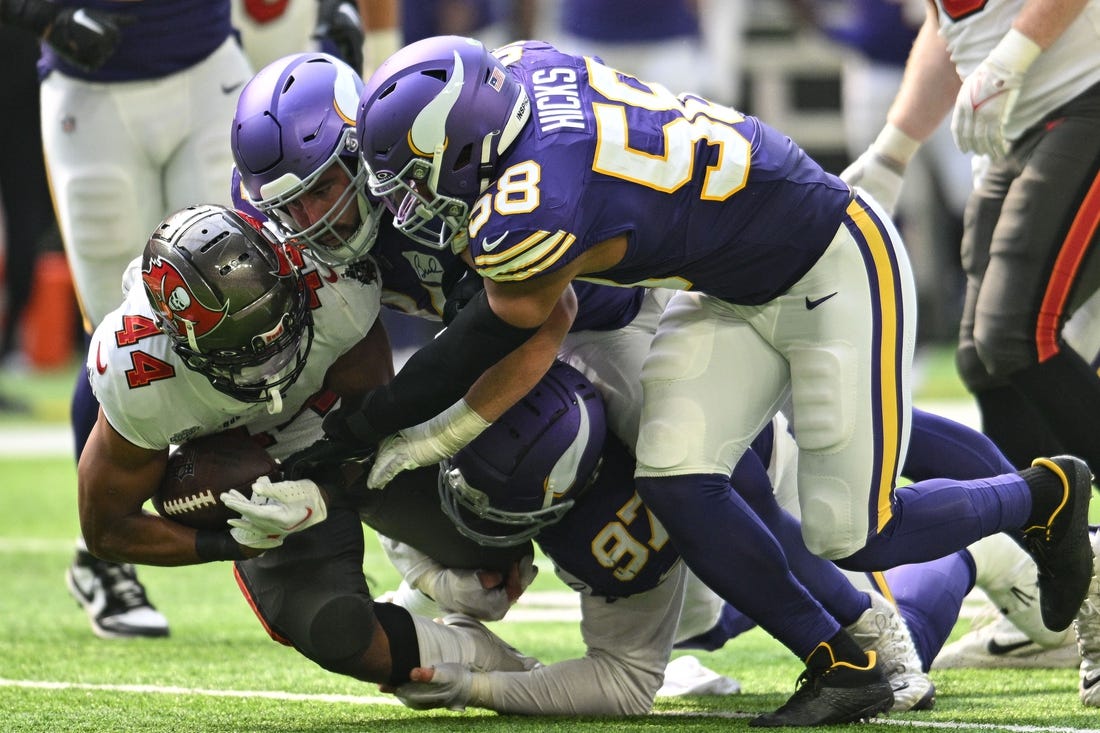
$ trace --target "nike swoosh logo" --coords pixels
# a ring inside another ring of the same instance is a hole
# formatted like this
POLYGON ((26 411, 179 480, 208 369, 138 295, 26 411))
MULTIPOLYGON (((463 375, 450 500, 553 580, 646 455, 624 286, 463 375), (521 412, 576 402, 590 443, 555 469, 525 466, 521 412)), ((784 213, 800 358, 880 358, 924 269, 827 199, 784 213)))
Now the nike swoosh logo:
POLYGON ((101 342, 97 344, 96 359, 96 369, 100 375, 104 374, 107 368, 107 364, 103 363, 101 357, 101 352, 102 344, 101 342))
POLYGON ((808 297, 805 298, 805 306, 807 310, 812 310, 838 294, 836 291, 826 296, 812 300, 808 297))
POLYGON ((300 526, 306 522, 312 517, 313 513, 312 507, 305 507, 306 512, 305 515, 300 521, 289 527, 285 528, 287 532, 293 532, 296 528, 300 526))
POLYGON ((1082 678, 1081 686, 1084 691, 1090 689, 1098 683, 1100 683, 1100 674, 1096 674, 1090 677, 1086 676, 1083 680, 1082 678))
POLYGON ((233 92, 239 88, 244 85, 244 81, 239 81, 231 85, 221 84, 221 90, 223 94, 229 94, 233 92))
POLYGON ((486 239, 483 239, 481 248, 483 252, 490 252, 493 250, 506 238, 510 231, 509 229, 499 237, 494 240, 490 241, 486 239))
POLYGON ((995 656, 1006 655, 1030 645, 1032 642, 1029 640, 1003 645, 999 644, 995 639, 991 639, 987 645, 987 649, 990 654, 995 656))

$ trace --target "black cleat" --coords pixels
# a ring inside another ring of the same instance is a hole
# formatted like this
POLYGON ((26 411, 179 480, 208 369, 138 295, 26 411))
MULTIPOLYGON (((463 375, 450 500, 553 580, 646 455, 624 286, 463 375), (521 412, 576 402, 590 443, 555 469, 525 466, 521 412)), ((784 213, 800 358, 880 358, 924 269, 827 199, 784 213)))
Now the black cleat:
POLYGON ((1041 614, 1044 624, 1052 631, 1061 631, 1072 623, 1087 594, 1093 567, 1093 556, 1088 529, 1088 515, 1092 476, 1086 462, 1071 456, 1058 456, 1051 458, 1037 458, 1031 466, 1049 469, 1059 478, 1063 491, 1062 498, 1045 522, 1021 529, 1022 545, 1037 564, 1041 614))
POLYGON ((74 560, 66 572, 66 581, 71 594, 85 610, 95 634, 102 638, 166 637, 170 634, 167 620, 148 600, 144 587, 138 580, 133 565, 108 562, 95 557, 85 550, 78 549, 74 560))
POLYGON ((751 720, 749 726, 757 727, 814 726, 849 723, 871 718, 890 710, 894 703, 893 690, 877 663, 877 654, 873 651, 867 651, 867 666, 860 667, 851 662, 834 659, 833 652, 828 643, 821 643, 807 659, 807 668, 799 677, 796 692, 777 710, 751 720))

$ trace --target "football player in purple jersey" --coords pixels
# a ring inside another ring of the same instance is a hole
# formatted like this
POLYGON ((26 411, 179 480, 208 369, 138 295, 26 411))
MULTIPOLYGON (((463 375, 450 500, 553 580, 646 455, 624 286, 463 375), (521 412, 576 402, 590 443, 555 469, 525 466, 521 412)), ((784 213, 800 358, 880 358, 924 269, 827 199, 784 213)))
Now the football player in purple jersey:
POLYGON ((780 585, 765 604, 757 590, 786 576, 773 566, 743 562, 773 542, 740 497, 728 491, 730 472, 753 438, 789 398, 799 449, 799 492, 805 541, 813 551, 852 569, 874 570, 946 555, 996 531, 1012 531, 1039 563, 1043 621, 1054 630, 1068 626, 1085 596, 1093 565, 1086 524, 1091 476, 1084 462, 1070 456, 1039 458, 1033 467, 974 481, 933 480, 896 488, 909 437, 915 297, 911 272, 897 232, 879 205, 821 168, 792 141, 759 120, 690 94, 677 95, 587 58, 562 53, 541 42, 522 42, 490 52, 471 38, 440 37, 409 45, 380 66, 364 88, 355 126, 372 191, 393 210, 395 227, 427 244, 460 251, 487 283, 442 335, 412 356, 393 382, 326 420, 326 433, 347 444, 372 444, 387 434, 441 414, 492 364, 524 342, 570 295, 574 279, 681 289, 664 312, 642 372, 644 399, 637 449, 637 488, 695 574, 806 660, 813 681, 759 725, 812 724, 859 712, 843 704, 869 662, 834 622, 816 612, 802 588, 780 585))
MULTIPOLYGON (((462 451, 442 463, 438 482, 443 509, 463 534, 485 545, 502 546, 533 539, 553 562, 559 578, 581 594, 582 634, 589 651, 583 658, 543 666, 526 673, 475 672, 453 664, 413 670, 412 682, 395 690, 404 703, 416 708, 478 706, 508 713, 614 715, 648 712, 674 641, 695 633, 676 647, 715 649, 754 624, 733 608, 707 603, 706 588, 685 589, 697 580, 687 574, 663 528, 639 497, 632 478, 634 462, 626 447, 611 433, 604 434, 602 408, 591 384, 564 364, 556 363, 534 391, 462 451), (700 616, 708 620, 693 633, 685 629, 684 616, 700 616)), ((925 709, 933 703, 934 688, 924 674, 953 627, 964 597, 975 584, 977 567, 969 549, 936 560, 873 574, 869 587, 893 598, 897 608, 874 591, 872 609, 860 613, 853 597, 859 595, 832 564, 806 552, 793 517, 779 507, 792 494, 797 451, 781 417, 757 437, 734 470, 734 482, 750 493, 754 507, 783 540, 796 573, 828 598, 830 606, 864 648, 876 650, 891 674, 896 710, 925 709)), ((931 470, 961 477, 982 475, 1009 465, 986 436, 959 424, 919 410, 914 412, 914 442, 903 473, 921 479, 931 470)))

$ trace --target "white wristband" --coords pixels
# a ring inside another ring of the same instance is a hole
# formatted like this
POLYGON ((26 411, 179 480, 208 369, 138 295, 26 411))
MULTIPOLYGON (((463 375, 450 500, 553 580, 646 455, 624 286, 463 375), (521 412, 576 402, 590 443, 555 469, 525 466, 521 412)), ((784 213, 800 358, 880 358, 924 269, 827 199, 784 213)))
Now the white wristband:
POLYGON ((871 146, 871 150, 879 156, 897 164, 903 170, 920 146, 920 141, 914 139, 893 124, 888 122, 883 128, 871 146))
POLYGON ((1002 66, 1013 73, 1023 74, 1027 72, 1030 67, 1042 52, 1042 48, 1034 41, 1016 29, 1012 27, 992 50, 989 55, 989 60, 1002 66))
POLYGON ((470 407, 465 399, 461 399, 444 412, 419 426, 415 426, 403 432, 412 443, 414 439, 414 432, 423 427, 425 436, 428 436, 444 449, 444 455, 452 455, 460 450, 473 440, 491 424, 470 407))

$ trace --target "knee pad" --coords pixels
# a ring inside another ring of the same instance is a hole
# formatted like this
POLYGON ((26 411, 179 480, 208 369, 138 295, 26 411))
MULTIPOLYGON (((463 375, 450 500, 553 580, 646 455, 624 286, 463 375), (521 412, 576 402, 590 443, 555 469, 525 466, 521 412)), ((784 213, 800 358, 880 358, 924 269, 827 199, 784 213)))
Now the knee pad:
POLYGON ((703 331, 703 336, 693 340, 693 348, 687 348, 681 339, 656 339, 642 369, 641 378, 644 397, 637 444, 638 470, 649 475, 659 475, 663 472, 682 467, 686 470, 698 468, 694 460, 694 454, 699 445, 699 436, 704 434, 707 426, 704 406, 687 395, 699 390, 684 390, 683 384, 702 377, 706 372, 711 361, 713 338, 711 329, 706 328, 707 324, 692 324, 693 329, 703 331), (674 394, 670 394, 664 387, 673 383, 678 384, 674 394))
POLYGON ((968 345, 962 345, 957 349, 955 357, 957 371, 962 381, 969 391, 973 393, 982 392, 1004 383, 1000 380, 996 380, 991 376, 979 357, 977 350, 972 343, 968 345))
POLYGON ((987 317, 983 325, 976 325, 974 333, 974 345, 977 355, 985 369, 991 377, 1003 380, 1006 376, 1035 364, 1037 360, 1034 337, 1022 329, 1019 325, 1002 320, 987 317))
POLYGON ((814 495, 802 498, 801 505, 802 536, 807 547, 815 555, 832 560, 847 557, 862 548, 866 543, 866 523, 859 524, 855 520, 857 513, 866 511, 865 506, 853 507, 848 499, 849 493, 843 481, 836 477, 816 476, 811 479, 814 487, 814 495), (829 498, 842 495, 843 500, 829 498))
POLYGON ((795 347, 790 350, 792 397, 794 408, 794 434, 801 450, 827 452, 843 447, 851 440, 855 427, 857 384, 857 357, 853 348, 845 343, 807 347, 795 347))
POLYGON ((308 626, 308 639, 306 644, 299 644, 301 652, 324 668, 337 673, 349 674, 349 670, 370 646, 376 622, 371 599, 367 596, 359 594, 348 594, 329 599, 317 608, 308 626))

